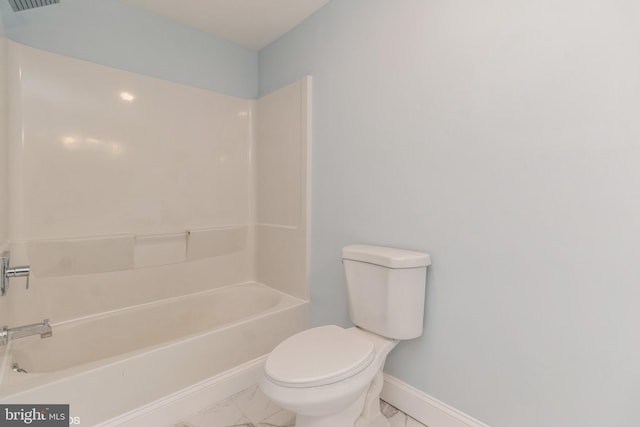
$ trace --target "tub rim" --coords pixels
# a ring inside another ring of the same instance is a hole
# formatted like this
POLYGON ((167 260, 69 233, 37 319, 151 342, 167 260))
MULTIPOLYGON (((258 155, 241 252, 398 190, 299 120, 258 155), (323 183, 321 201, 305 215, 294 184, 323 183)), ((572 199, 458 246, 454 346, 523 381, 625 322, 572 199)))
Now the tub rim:
MULTIPOLYGON (((248 281, 155 301, 138 305, 68 320, 52 324, 52 327, 82 321, 96 320, 126 311, 136 309, 142 306, 147 307, 195 297, 206 294, 212 294, 225 289, 249 285, 256 285, 260 288, 275 292, 281 297, 278 303, 266 310, 210 329, 185 335, 181 337, 100 359, 91 361, 55 371, 47 372, 20 373, 12 371, 13 355, 12 350, 14 342, 10 342, 5 348, 0 360, 0 398, 9 398, 18 397, 20 394, 65 381, 69 378, 87 373, 160 351, 166 347, 170 347, 200 339, 206 336, 238 326, 246 322, 252 321, 308 303, 309 301, 288 294, 257 281, 248 281)), ((26 339, 40 339, 34 336, 26 339)))

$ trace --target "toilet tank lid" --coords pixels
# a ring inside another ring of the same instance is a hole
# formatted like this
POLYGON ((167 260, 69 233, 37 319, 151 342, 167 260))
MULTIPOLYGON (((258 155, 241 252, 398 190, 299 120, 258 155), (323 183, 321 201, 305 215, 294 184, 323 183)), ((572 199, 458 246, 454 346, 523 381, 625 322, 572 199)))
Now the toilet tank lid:
POLYGON ((411 268, 427 266, 431 264, 431 257, 429 254, 415 251, 378 246, 366 245, 356 244, 358 245, 349 245, 344 247, 342 253, 342 258, 344 259, 370 263, 390 268, 411 268))

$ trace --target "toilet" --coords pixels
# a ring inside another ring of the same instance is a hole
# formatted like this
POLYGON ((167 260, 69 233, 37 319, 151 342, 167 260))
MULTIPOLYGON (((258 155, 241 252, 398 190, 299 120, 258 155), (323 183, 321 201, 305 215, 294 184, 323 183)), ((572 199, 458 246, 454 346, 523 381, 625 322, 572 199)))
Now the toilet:
POLYGON ((379 398, 383 383, 383 368, 387 356, 399 341, 418 337, 422 334, 426 283, 426 271, 431 262, 430 254, 400 249, 367 245, 351 245, 343 248, 342 259, 346 276, 350 317, 355 326, 347 329, 334 325, 322 326, 306 330, 290 337, 277 346, 267 358, 260 386, 267 397, 280 406, 296 414, 296 427, 389 427, 389 423, 380 412, 379 398))

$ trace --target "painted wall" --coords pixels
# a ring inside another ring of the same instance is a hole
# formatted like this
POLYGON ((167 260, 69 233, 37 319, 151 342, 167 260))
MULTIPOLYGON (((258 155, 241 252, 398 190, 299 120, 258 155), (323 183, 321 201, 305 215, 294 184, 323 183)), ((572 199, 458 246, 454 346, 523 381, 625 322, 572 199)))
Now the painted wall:
POLYGON ((257 53, 220 38, 170 21, 160 16, 118 0, 65 0, 58 4, 14 13, 7 1, 0 2, 0 14, 3 20, 7 38, 41 49, 121 69, 245 98, 257 98, 257 53))
POLYGON ((640 233, 640 55, 640 6, 626 1, 594 0, 531 1, 343 0, 331 2, 304 23, 259 53, 259 84, 262 95, 310 73, 314 77, 311 280, 312 323, 348 323, 345 286, 340 259, 341 246, 358 242, 387 245, 431 252, 434 264, 429 268, 425 333, 420 339, 402 343, 388 359, 387 372, 494 427, 639 426, 640 376, 640 288, 638 237, 640 233))
POLYGON ((6 80, 7 63, 6 40, 0 36, 0 201, 3 201, 0 205, 0 252, 2 251, 8 238, 8 230, 7 215, 8 213, 6 201, 7 193, 8 168, 7 147, 7 95, 6 80))
MULTIPOLYGON (((7 204, 8 182, 7 129, 7 108, 6 73, 7 63, 6 40, 3 36, 3 29, 0 18, 0 253, 4 252, 8 247, 8 208, 7 204)), ((8 321, 8 311, 5 300, 0 297, 0 325, 6 325, 8 321)))
MULTIPOLYGON (((7 183, 7 145, 6 141, 7 135, 6 129, 7 109, 6 74, 7 63, 6 41, 3 21, 0 14, 0 201, 6 201, 7 183)), ((7 239, 8 234, 7 229, 7 207, 5 202, 0 205, 0 252, 2 251, 7 239)))

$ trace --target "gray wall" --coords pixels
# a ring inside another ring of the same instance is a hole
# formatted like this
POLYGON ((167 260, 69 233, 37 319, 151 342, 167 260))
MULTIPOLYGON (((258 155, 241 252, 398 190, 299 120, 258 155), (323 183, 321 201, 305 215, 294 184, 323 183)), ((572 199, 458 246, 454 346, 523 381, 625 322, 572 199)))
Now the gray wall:
POLYGON ((468 1, 456 0, 334 0, 297 28, 259 53, 259 90, 265 94, 308 73, 314 76, 313 132, 311 286, 313 324, 349 324, 340 252, 344 244, 363 242, 429 251, 434 259, 429 271, 425 331, 421 338, 401 344, 388 359, 387 372, 494 427, 627 427, 640 425, 640 332, 640 119, 640 11, 636 2, 617 0, 468 1))
MULTIPOLYGON (((6 40, 4 37, 4 30, 1 17, 0 18, 0 254, 8 247, 8 208, 7 204, 8 184, 8 174, 7 113, 7 79, 6 73, 7 63, 6 40)), ((6 298, 0 298, 0 325, 6 325, 8 321, 8 311, 6 305, 6 298)))
POLYGON ((257 97, 257 53, 225 40, 171 21, 142 9, 117 0, 64 0, 59 4, 14 13, 6 0, 1 0, 0 13, 4 21, 6 37, 29 46, 121 69, 240 97, 252 99, 257 97))
POLYGON ((7 119, 7 78, 6 74, 7 62, 6 41, 4 34, 1 16, 0 19, 0 252, 4 251, 8 236, 8 207, 6 202, 8 189, 8 172, 7 119))

